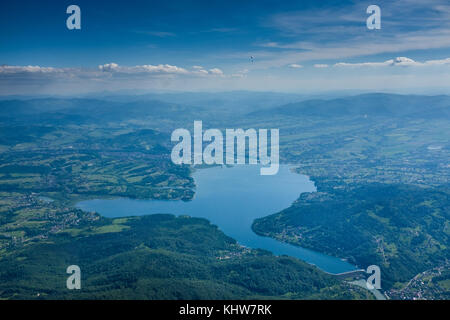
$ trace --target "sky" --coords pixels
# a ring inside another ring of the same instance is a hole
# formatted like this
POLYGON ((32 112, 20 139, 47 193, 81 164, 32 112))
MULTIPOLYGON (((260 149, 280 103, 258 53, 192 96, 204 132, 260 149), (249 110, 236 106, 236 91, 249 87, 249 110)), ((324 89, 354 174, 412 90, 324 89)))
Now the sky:
POLYGON ((157 91, 219 91, 244 90, 313 93, 336 91, 373 91, 431 93, 450 93, 450 0, 335 1, 331 0, 311 1, 226 0, 190 1, 167 0, 149 1, 64 0, 44 1, 3 0, 0 4, 0 95, 33 94, 80 94, 101 91, 117 92, 122 91, 150 92, 157 91), (81 11, 81 29, 68 30, 65 22, 71 14, 66 13, 68 5, 77 5, 81 11), (365 21, 372 14, 365 12, 370 5, 377 5, 381 10, 381 29, 369 29, 365 21))

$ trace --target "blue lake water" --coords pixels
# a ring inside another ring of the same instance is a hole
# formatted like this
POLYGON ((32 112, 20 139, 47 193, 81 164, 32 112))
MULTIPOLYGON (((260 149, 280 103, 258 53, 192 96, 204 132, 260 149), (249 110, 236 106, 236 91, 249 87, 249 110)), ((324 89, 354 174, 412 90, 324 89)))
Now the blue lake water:
POLYGON ((107 217, 118 217, 165 213, 206 218, 221 229, 226 234, 237 240, 240 244, 252 248, 261 248, 272 252, 277 255, 285 255, 292 256, 312 264, 329 273, 339 273, 353 270, 357 268, 343 260, 300 247, 284 243, 271 238, 258 236, 250 229, 254 219, 266 216, 280 211, 288 207, 298 198, 301 193, 315 191, 315 187, 308 177, 294 173, 288 165, 281 165, 278 174, 271 176, 260 176, 259 166, 251 165, 238 165, 230 168, 224 167, 215 167, 196 170, 193 175, 196 185, 196 190, 194 200, 188 202, 169 200, 138 200, 122 198, 109 200, 99 199, 79 202, 76 207, 88 211, 95 211, 107 217))

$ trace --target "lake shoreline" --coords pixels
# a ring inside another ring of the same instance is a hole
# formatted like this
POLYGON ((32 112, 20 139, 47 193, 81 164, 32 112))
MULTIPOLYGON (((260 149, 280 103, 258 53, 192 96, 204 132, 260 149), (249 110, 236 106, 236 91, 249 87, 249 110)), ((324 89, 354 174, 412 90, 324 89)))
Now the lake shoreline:
POLYGON ((334 257, 306 248, 294 245, 269 237, 263 237, 254 232, 252 226, 254 219, 263 217, 277 212, 288 207, 303 193, 316 191, 314 183, 306 176, 298 174, 292 165, 281 165, 279 176, 259 176, 257 166, 234 166, 230 168, 216 167, 198 169, 193 172, 193 176, 196 186, 196 195, 192 200, 185 202, 178 200, 141 200, 125 198, 118 198, 110 200, 98 199, 77 202, 76 207, 83 210, 95 211, 105 217, 111 218, 162 213, 177 215, 188 215, 194 217, 205 218, 211 223, 218 226, 221 231, 235 240, 241 245, 255 249, 263 249, 271 252, 275 255, 288 255, 314 265, 323 271, 333 274, 354 270, 357 268, 341 258, 334 257))

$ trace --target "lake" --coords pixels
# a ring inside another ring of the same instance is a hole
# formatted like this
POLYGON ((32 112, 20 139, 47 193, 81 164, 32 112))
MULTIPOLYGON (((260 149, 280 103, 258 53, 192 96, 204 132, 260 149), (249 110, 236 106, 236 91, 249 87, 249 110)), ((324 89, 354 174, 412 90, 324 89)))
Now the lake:
POLYGON ((272 252, 277 255, 285 255, 292 256, 312 264, 329 273, 340 273, 357 269, 353 265, 340 259, 307 249, 281 242, 274 239, 256 235, 251 229, 254 219, 266 216, 280 211, 288 207, 304 192, 312 192, 316 190, 314 184, 307 176, 294 173, 289 165, 281 165, 278 174, 270 176, 261 176, 259 171, 260 167, 255 165, 238 165, 231 167, 214 167, 196 170, 193 175, 197 187, 193 201, 185 202, 178 200, 138 200, 122 198, 109 200, 101 199, 83 201, 78 203, 77 207, 86 211, 95 211, 106 217, 120 217, 164 213, 206 218, 221 229, 226 234, 237 240, 242 245, 252 248, 261 248, 272 252))

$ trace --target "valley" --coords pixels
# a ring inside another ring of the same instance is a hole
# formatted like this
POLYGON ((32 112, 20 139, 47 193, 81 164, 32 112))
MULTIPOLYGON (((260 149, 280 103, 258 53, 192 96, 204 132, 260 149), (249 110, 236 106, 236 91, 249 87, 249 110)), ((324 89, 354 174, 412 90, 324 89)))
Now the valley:
POLYGON ((124 218, 107 218, 75 208, 75 203, 89 199, 125 197, 135 199, 178 200, 188 201, 195 197, 196 187, 192 174, 195 167, 173 164, 170 159, 170 132, 176 128, 190 128, 194 120, 201 119, 213 128, 278 128, 280 133, 280 161, 294 166, 297 173, 309 176, 318 191, 299 194, 291 206, 256 220, 252 227, 256 233, 345 259, 362 267, 377 263, 382 269, 382 289, 393 299, 414 298, 441 299, 448 296, 449 196, 450 169, 448 108, 450 100, 447 96, 409 96, 378 94, 323 100, 309 100, 279 105, 276 100, 249 93, 236 93, 247 105, 244 109, 228 95, 218 96, 214 104, 200 94, 186 105, 172 101, 181 99, 176 95, 165 97, 166 101, 156 101, 155 97, 110 99, 44 99, 0 101, 0 280, 0 297, 5 298, 66 298, 64 266, 81 261, 86 265, 90 290, 69 298, 228 298, 269 297, 285 299, 372 299, 372 295, 365 290, 336 279, 297 259, 275 256, 263 251, 243 248, 204 219, 158 215, 124 218), (256 106, 266 102, 263 112, 256 106), (52 202, 41 201, 43 196, 51 198, 52 202))

